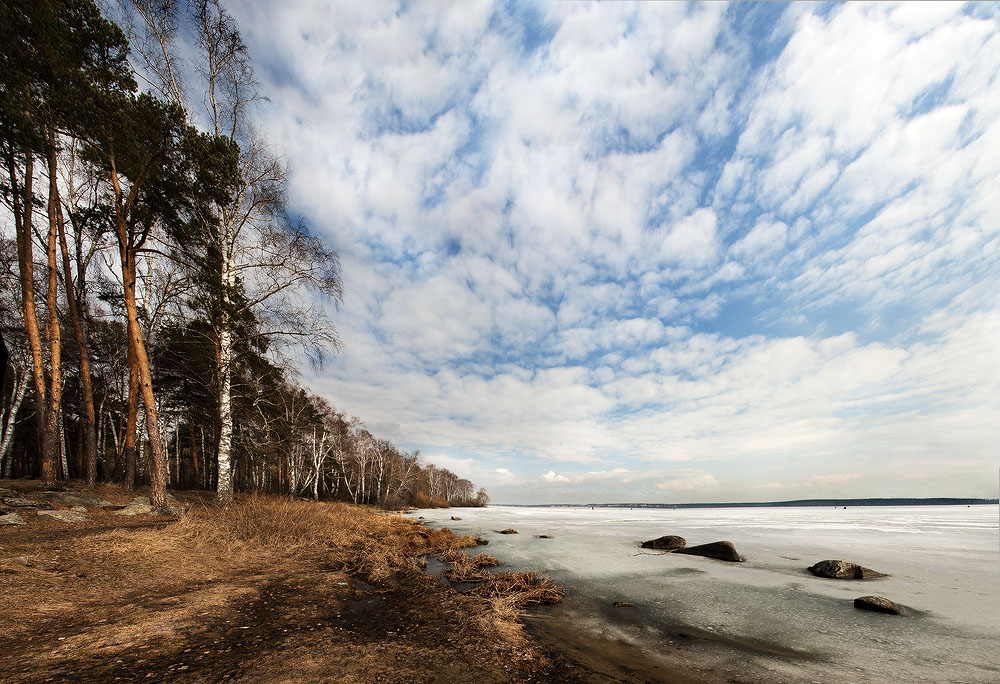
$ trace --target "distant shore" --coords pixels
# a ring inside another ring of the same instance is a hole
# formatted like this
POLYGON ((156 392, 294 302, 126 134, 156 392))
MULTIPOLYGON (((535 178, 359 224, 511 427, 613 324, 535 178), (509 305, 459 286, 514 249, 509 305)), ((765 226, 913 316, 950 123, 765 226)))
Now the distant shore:
POLYGON ((996 498, 966 498, 932 497, 930 498, 861 498, 839 499, 810 499, 768 502, 726 502, 704 503, 662 503, 634 502, 570 504, 564 503, 518 504, 498 503, 494 505, 521 507, 607 508, 625 508, 678 509, 800 507, 915 506, 958 505, 998 505, 1000 501, 996 498))

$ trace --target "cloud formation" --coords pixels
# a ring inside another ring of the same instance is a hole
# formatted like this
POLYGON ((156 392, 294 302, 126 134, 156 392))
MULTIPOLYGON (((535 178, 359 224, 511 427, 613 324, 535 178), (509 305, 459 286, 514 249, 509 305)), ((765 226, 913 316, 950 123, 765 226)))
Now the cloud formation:
POLYGON ((347 297, 338 321, 347 350, 309 384, 339 408, 375 424, 399 425, 395 439, 486 487, 495 501, 692 500, 844 495, 990 495, 993 491, 995 426, 1000 420, 1000 307, 995 296, 1000 286, 1000 35, 996 5, 944 3, 812 5, 518 3, 426 5, 247 2, 234 6, 270 100, 265 127, 292 167, 291 205, 342 253, 347 297))

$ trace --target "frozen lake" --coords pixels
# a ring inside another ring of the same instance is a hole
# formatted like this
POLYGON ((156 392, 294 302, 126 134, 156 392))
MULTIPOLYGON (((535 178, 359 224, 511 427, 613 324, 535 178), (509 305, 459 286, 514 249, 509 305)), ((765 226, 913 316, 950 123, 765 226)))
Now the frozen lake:
POLYGON ((828 507, 713 509, 645 509, 504 507, 419 511, 427 524, 482 536, 491 541, 486 550, 514 568, 546 570, 571 592, 560 611, 594 634, 635 643, 652 655, 672 650, 697 651, 740 672, 740 681, 786 682, 1000 682, 1000 541, 997 505, 972 506, 828 507), (684 536, 689 546, 720 540, 732 541, 747 562, 737 563, 639 549, 640 542, 667 534, 684 536), (890 575, 863 581, 825 579, 812 576, 805 568, 824 558, 848 560, 890 575), (854 609, 852 599, 866 595, 882 595, 909 608, 906 616, 890 616, 854 609), (634 602, 637 608, 613 608, 614 601, 634 602), (500 535, 499 529, 516 528, 518 535, 500 535))

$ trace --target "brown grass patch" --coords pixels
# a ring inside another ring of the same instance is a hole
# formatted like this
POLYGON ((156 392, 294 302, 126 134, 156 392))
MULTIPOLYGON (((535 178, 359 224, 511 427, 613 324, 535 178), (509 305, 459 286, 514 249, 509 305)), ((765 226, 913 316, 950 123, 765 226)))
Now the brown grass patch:
POLYGON ((484 572, 484 568, 500 566, 502 562, 496 558, 486 553, 481 553, 471 557, 467 553, 451 551, 441 555, 441 560, 451 565, 444 575, 452 582, 480 582, 490 573, 484 572))
MULTIPOLYGON (((435 671, 456 673, 450 682, 521 682, 522 666, 538 667, 538 657, 528 646, 517 617, 525 606, 538 603, 540 580, 527 574, 484 572, 500 562, 487 554, 472 556, 458 550, 477 545, 473 536, 458 537, 446 529, 429 529, 406 517, 341 503, 318 503, 255 495, 220 508, 195 495, 177 494, 191 505, 185 518, 172 522, 150 517, 144 522, 91 508, 92 522, 76 525, 31 519, 25 528, 0 530, 0 595, 4 596, 5 619, 0 621, 0 668, 6 682, 63 681, 92 682, 145 679, 148 673, 174 681, 281 680, 276 674, 310 663, 300 681, 330 681, 329 672, 345 672, 337 681, 424 682, 435 671), (458 563, 463 576, 484 575, 474 595, 461 595, 420 572, 420 559, 437 554, 458 563)), ((107 485, 85 491, 114 502, 128 502, 135 495, 107 485)))

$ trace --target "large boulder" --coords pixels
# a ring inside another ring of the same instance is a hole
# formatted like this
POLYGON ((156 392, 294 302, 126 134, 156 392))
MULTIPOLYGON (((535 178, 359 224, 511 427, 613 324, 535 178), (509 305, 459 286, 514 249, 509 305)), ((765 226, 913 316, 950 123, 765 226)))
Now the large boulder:
POLYGON ((854 604, 855 608, 889 614, 898 615, 902 613, 902 606, 886 598, 878 596, 865 596, 854 599, 854 604))
POLYGON ((15 512, 0 515, 0 526, 15 525, 26 525, 27 523, 15 512))
POLYGON ((676 550, 675 553, 701 556, 721 560, 735 562, 743 562, 744 558, 739 554, 732 543, 728 541, 718 541, 710 543, 676 550))
POLYGON ((4 504, 13 508, 36 509, 36 510, 47 509, 51 509, 52 507, 50 503, 36 501, 18 496, 14 496, 12 497, 4 497, 2 500, 4 504))
POLYGON ((504 535, 514 534, 518 534, 517 530, 516 530, 512 528, 510 528, 503 530, 499 531, 500 534, 506 534, 504 535))
POLYGON ((31 494, 34 498, 54 503, 70 506, 78 505, 94 507, 112 506, 112 503, 99 497, 72 491, 46 491, 31 494))
POLYGON ((114 512, 114 515, 125 516, 135 516, 153 513, 154 509, 152 505, 139 503, 133 503, 120 510, 114 512))
POLYGON ((641 548, 672 551, 686 547, 686 541, 683 537, 672 535, 666 535, 658 538, 642 542, 641 548))
POLYGON ((36 514, 40 517, 46 517, 69 523, 76 523, 85 522, 89 520, 87 516, 80 512, 71 510, 41 510, 36 514))
POLYGON ((813 574, 820 577, 840 579, 868 579, 882 577, 886 576, 884 574, 859 565, 854 563, 840 560, 823 560, 808 568, 813 574))
POLYGON ((187 511, 187 506, 182 504, 165 504, 165 505, 152 511, 155 514, 160 516, 175 517, 182 517, 186 515, 187 511))

